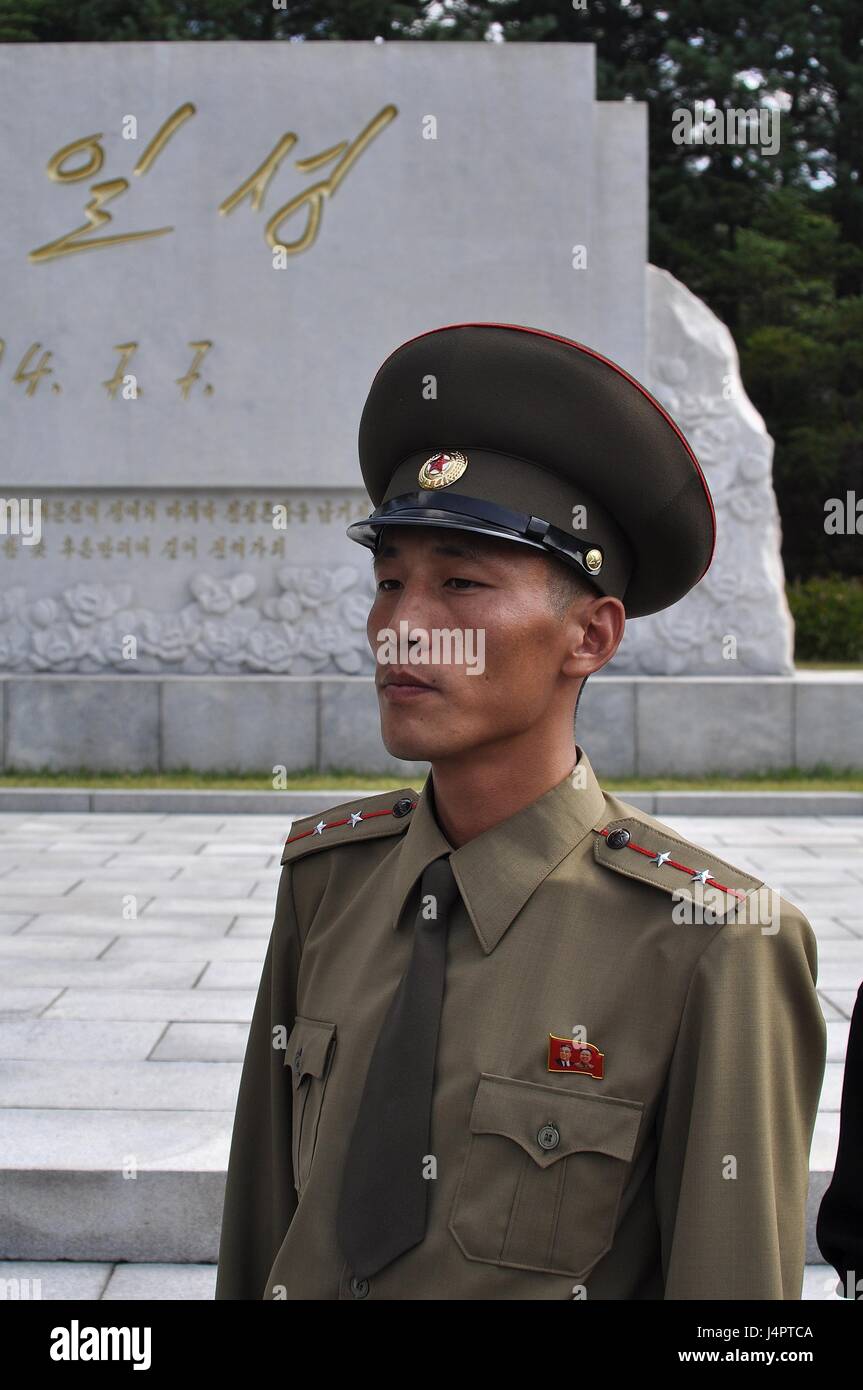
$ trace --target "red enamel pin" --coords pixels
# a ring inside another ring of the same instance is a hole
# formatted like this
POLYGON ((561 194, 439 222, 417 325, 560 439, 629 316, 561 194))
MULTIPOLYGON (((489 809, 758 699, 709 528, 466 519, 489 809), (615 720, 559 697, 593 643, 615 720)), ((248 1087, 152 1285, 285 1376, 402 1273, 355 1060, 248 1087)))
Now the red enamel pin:
POLYGON ((589 1075, 596 1079, 601 1079, 604 1074, 604 1053, 600 1052, 594 1045, 587 1042, 579 1043, 570 1038, 562 1037, 549 1033, 548 1059, 547 1070, 553 1072, 576 1072, 589 1075))

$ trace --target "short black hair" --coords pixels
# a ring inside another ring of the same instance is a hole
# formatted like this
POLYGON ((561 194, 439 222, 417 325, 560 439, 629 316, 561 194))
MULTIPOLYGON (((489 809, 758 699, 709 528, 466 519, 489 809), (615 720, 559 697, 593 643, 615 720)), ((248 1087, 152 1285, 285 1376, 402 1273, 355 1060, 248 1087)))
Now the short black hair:
MULTIPOLYGON (((587 597, 601 596, 600 590, 587 576, 573 566, 550 555, 548 559, 547 574, 549 603, 555 615, 562 620, 572 603, 587 597)), ((577 716, 578 706, 590 675, 583 677, 579 690, 574 711, 574 720, 577 716)))
POLYGON ((574 601, 589 597, 602 597, 601 592, 593 582, 577 568, 549 554, 547 569, 548 595, 550 606, 557 617, 562 618, 574 601))

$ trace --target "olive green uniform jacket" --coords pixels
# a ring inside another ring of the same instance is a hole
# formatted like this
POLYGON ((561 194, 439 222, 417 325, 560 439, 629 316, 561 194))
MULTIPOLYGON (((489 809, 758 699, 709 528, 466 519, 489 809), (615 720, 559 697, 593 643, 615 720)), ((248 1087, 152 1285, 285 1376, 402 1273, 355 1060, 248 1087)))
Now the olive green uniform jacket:
POLYGON ((574 772, 528 806, 453 851, 435 819, 432 776, 419 794, 411 788, 350 802, 293 825, 284 852, 276 909, 244 1061, 227 1178, 216 1299, 390 1299, 800 1299, 804 1264, 808 1158, 825 1063, 826 1027, 816 993, 816 940, 802 912, 777 894, 766 919, 762 883, 600 788, 583 748, 574 772), (436 1160, 425 1239, 366 1282, 354 1279, 336 1240, 335 1217, 343 1166, 372 1051, 386 1010, 410 959, 422 872, 433 859, 449 852, 462 898, 452 911, 431 1120, 430 1153, 436 1160), (588 1070, 549 1070, 550 1036, 586 1040, 594 1050, 588 1070))

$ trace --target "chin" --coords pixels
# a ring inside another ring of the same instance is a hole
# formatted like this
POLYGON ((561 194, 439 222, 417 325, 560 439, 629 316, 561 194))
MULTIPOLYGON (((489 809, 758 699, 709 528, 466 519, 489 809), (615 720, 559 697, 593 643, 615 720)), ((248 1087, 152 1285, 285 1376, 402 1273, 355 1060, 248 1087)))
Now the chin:
POLYGON ((411 732, 405 729, 398 730, 382 724, 381 734, 384 747, 391 756, 406 761, 424 761, 431 762, 449 752, 431 730, 418 730, 411 732))
POLYGON ((395 758, 406 761, 426 761, 430 762, 439 755, 433 741, 417 737, 412 738, 400 737, 383 737, 382 741, 387 752, 395 758))

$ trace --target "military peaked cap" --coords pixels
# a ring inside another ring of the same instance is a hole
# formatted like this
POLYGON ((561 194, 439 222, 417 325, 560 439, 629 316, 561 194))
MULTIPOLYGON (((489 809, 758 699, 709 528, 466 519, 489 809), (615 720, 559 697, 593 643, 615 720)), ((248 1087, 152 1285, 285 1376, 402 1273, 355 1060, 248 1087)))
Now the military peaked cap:
POLYGON ((466 323, 433 329, 402 344, 381 365, 372 383, 359 424, 359 464, 374 510, 369 517, 346 528, 348 537, 374 550, 385 525, 439 526, 489 534, 546 551, 581 572, 601 593, 622 599, 629 618, 649 614, 673 605, 699 581, 711 563, 715 542, 715 514, 704 474, 680 428, 647 389, 620 366, 581 343, 541 330, 512 324, 466 323))

